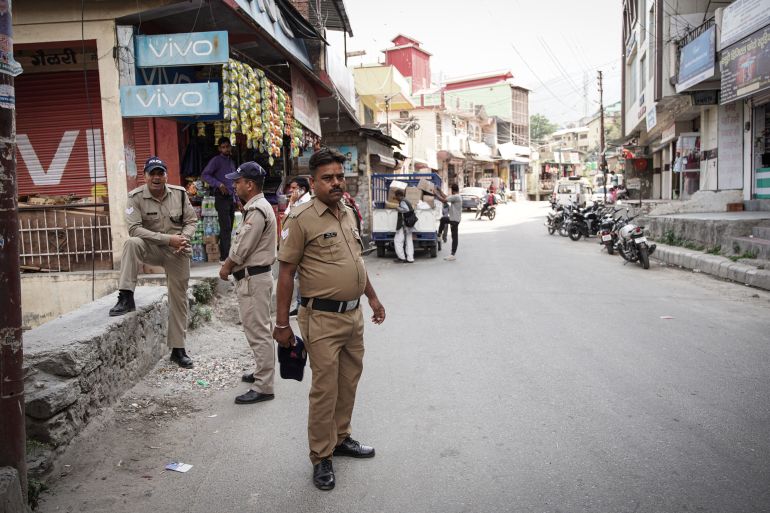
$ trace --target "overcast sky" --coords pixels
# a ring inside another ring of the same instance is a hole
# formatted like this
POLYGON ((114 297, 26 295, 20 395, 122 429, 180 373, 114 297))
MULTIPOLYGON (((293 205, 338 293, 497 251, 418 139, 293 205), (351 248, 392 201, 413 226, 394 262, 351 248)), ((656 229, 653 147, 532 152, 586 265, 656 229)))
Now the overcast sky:
MULTIPOLYGON (((432 53, 431 68, 434 78, 459 76, 509 68, 517 83, 532 90, 530 97, 530 112, 543 114, 561 124, 576 120, 584 115, 584 78, 588 80, 589 114, 598 110, 597 70, 602 69, 605 77, 605 105, 620 100, 620 46, 622 22, 622 0, 389 0, 381 2, 370 0, 344 0, 355 37, 348 39, 348 51, 366 50, 363 62, 384 61, 383 49, 392 46, 391 39, 401 33, 417 39, 425 50, 432 53)), ((355 64, 363 61, 358 58, 348 61, 355 64)))

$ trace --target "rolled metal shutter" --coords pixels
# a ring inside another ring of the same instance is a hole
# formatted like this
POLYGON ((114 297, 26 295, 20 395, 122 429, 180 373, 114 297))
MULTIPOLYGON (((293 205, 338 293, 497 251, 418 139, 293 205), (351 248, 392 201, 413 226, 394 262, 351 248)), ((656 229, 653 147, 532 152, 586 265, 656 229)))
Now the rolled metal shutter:
POLYGON ((91 196, 94 183, 107 186, 102 129, 101 96, 97 71, 89 71, 85 81, 83 72, 65 72, 22 75, 16 78, 17 155, 18 195, 75 195, 80 197, 91 196), (86 79, 91 108, 87 108, 86 79))

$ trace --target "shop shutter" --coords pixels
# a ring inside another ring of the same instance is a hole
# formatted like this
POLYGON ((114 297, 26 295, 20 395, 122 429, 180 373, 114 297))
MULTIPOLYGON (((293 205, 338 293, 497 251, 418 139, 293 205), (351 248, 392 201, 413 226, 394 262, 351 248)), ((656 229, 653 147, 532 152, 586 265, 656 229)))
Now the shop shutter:
POLYGON ((129 180, 129 190, 144 184, 143 166, 146 161, 153 153, 151 132, 153 129, 153 119, 149 118, 133 118, 129 120, 129 126, 132 133, 135 158, 135 162, 137 170, 137 174, 135 180, 129 180))
POLYGON ((86 104, 86 92, 83 72, 64 72, 21 75, 15 80, 17 128, 17 170, 19 195, 64 195, 73 194, 80 197, 91 196, 94 182, 106 186, 106 173, 100 102, 101 96, 97 71, 90 71, 86 74, 91 105, 90 114, 86 104))

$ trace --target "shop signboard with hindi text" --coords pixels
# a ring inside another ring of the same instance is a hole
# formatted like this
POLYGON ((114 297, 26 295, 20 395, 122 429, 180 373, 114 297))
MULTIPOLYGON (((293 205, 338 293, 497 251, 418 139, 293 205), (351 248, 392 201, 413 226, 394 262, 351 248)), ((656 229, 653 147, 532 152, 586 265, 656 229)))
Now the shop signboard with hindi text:
POLYGON ((722 81, 720 104, 725 104, 755 94, 760 91, 770 88, 770 27, 766 27, 722 51, 720 62, 722 81))
POLYGON ((719 106, 718 127, 718 161, 717 190, 743 189, 743 106, 735 103, 719 106))
POLYGON ((320 116, 318 106, 318 98, 311 84, 292 68, 291 73, 292 91, 291 93, 294 118, 301 124, 316 135, 321 136, 320 116))
POLYGON ((720 48, 724 49, 728 46, 740 40, 758 30, 770 24, 770 0, 736 0, 729 5, 724 10, 722 18, 720 42, 720 48))
POLYGON ((121 109, 123 117, 166 117, 212 115, 220 113, 219 90, 218 83, 195 83, 187 84, 149 85, 143 86, 125 86, 120 88, 121 109))
POLYGON ((228 62, 229 54, 228 33, 224 31, 212 31, 175 34, 145 35, 135 36, 135 55, 137 68, 149 67, 190 66, 223 64, 228 62))

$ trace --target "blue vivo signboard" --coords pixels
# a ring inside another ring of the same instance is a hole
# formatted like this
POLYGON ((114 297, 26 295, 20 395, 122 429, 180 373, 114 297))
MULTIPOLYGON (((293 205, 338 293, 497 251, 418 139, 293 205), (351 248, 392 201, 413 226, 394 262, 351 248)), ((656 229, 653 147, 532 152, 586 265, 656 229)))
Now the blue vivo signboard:
POLYGON ((225 64, 228 60, 229 54, 228 35, 226 31, 213 31, 211 32, 201 32, 174 34, 167 34, 144 36, 145 35, 136 36, 136 66, 140 68, 147 67, 188 66, 218 64, 225 64))
POLYGON ((716 72, 716 26, 712 26, 703 33, 682 48, 680 58, 680 66, 676 91, 680 92, 706 80, 713 78, 716 72))
POLYGON ((220 110, 219 95, 219 85, 213 82, 206 83, 134 86, 125 86, 120 88, 121 102, 121 109, 123 117, 166 117, 207 115, 218 114, 220 110))

